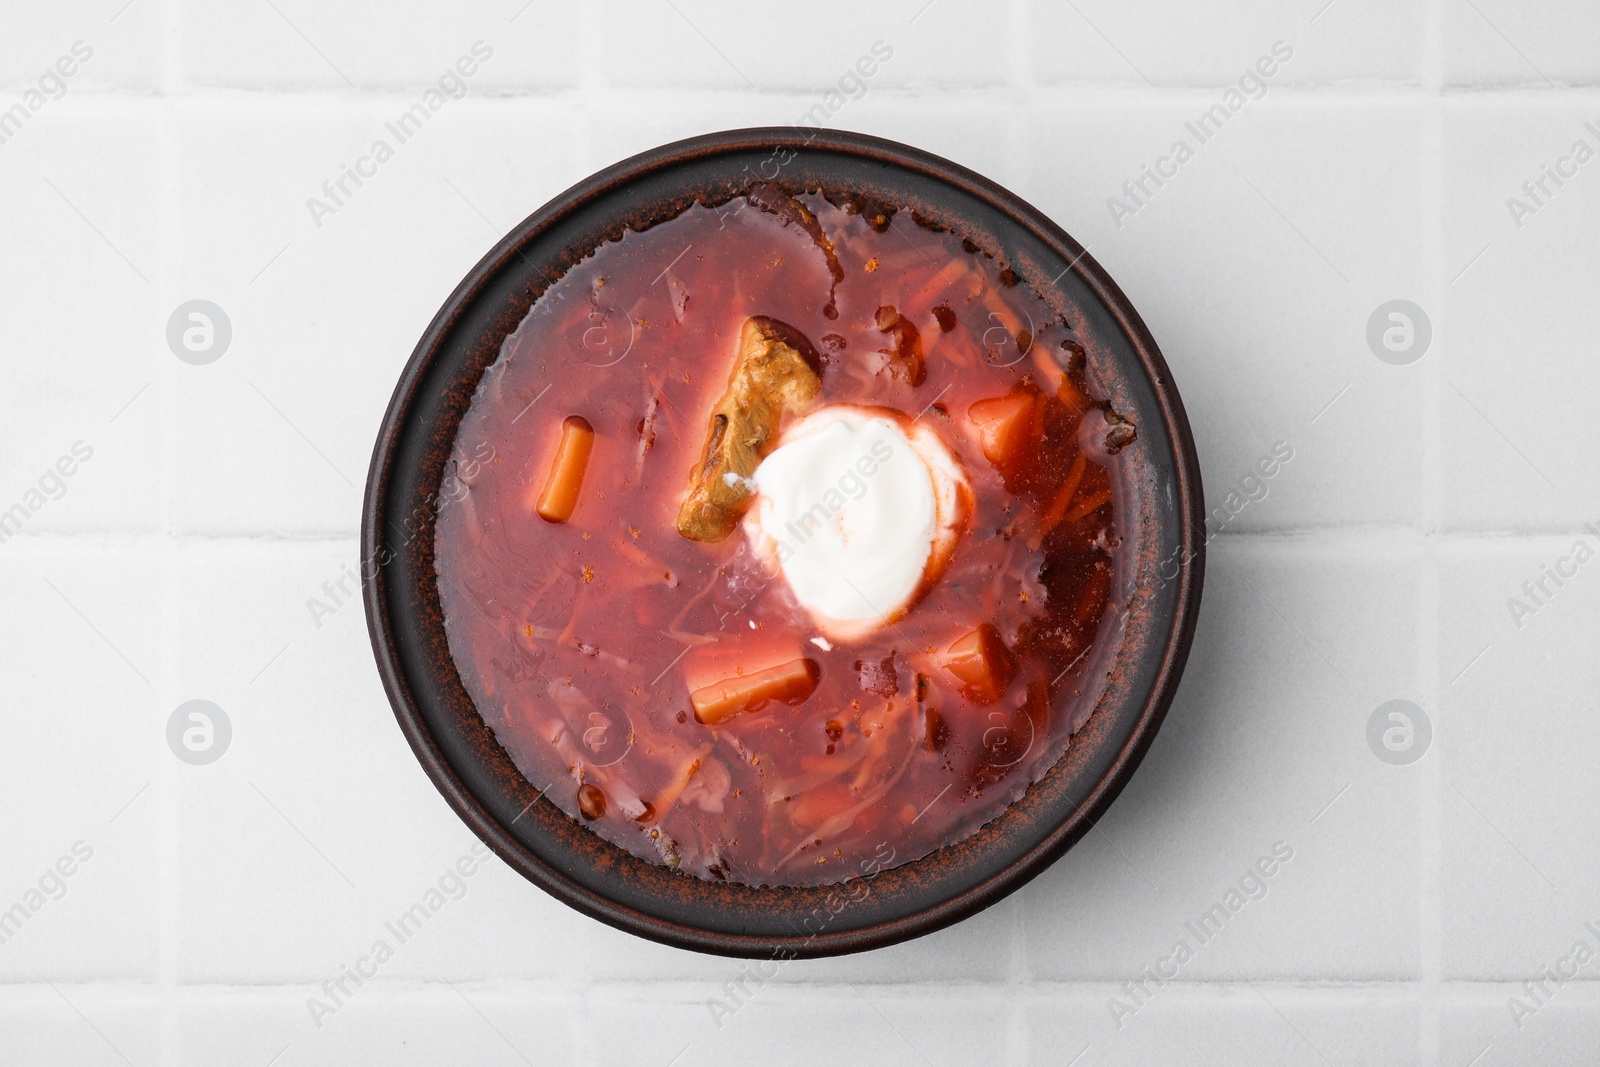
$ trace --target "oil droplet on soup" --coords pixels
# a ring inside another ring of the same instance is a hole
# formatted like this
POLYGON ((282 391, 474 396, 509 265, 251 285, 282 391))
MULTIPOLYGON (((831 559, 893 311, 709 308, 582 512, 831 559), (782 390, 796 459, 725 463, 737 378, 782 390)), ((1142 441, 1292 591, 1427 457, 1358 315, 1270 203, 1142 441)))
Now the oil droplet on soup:
POLYGON ((716 208, 698 204, 672 219, 601 245, 543 292, 485 374, 459 429, 435 527, 438 579, 450 649, 468 693, 521 772, 572 818, 633 854, 698 877, 768 885, 826 885, 920 858, 993 820, 1059 759, 1099 696, 1122 582, 1118 474, 1138 431, 1099 397, 1081 336, 1004 261, 910 213, 759 186, 716 208))

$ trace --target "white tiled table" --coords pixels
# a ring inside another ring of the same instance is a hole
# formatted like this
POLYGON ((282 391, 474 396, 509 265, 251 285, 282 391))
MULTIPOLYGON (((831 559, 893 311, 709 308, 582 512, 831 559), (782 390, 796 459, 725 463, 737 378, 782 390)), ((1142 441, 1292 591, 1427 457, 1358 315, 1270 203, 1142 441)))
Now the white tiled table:
POLYGON ((20 502, 76 444, 93 451, 0 548, 0 676, 6 688, 0 788, 0 910, 45 889, 0 947, 0 1062, 15 1064, 737 1063, 1502 1065, 1594 1063, 1600 1028, 1600 960, 1534 1000, 1523 988, 1582 941, 1600 953, 1596 692, 1600 562, 1589 562, 1518 625, 1506 603, 1600 521, 1594 465, 1600 159, 1587 162, 1518 226, 1506 202, 1600 125, 1600 7, 1577 0, 1317 0, 809 3, 780 12, 709 0, 314 4, 306 0, 75 0, 0 13, 0 108, 64 85, 0 145, 0 512, 20 502), (378 418, 414 341, 448 291, 499 234, 572 182, 631 153, 693 132, 797 121, 878 41, 893 55, 828 122, 925 146, 1010 185, 1087 244, 1143 312, 1183 388, 1214 504, 1280 441, 1295 457, 1213 542, 1201 626, 1179 698, 1144 766, 1099 829, 1053 869, 989 912, 918 942, 853 958, 790 964, 720 1027, 708 1007, 742 965, 649 944, 578 916, 493 861, 320 1026, 307 1003, 476 842, 428 783, 400 737, 375 674, 358 603, 315 619, 306 604, 355 564, 359 492, 378 418), (494 49, 465 89, 320 226, 305 204, 478 40, 494 49), (1153 197, 1119 225, 1106 204, 1281 40, 1294 55, 1153 197), (1278 841, 1294 855, 1179 973, 1136 1003, 1126 991, 1278 841), (225 308, 234 338, 221 361, 193 367, 167 350, 167 316, 194 297, 225 308), (167 748, 167 717, 191 698, 225 708, 234 739, 220 762, 190 767, 167 748), (1421 361, 1393 367, 1367 348, 1368 315, 1396 297, 1426 309, 1434 340, 1421 361), (1396 697, 1425 708, 1435 734, 1423 759, 1394 767, 1367 748, 1368 715, 1396 697), (81 41, 93 54, 60 84, 46 76, 81 41))

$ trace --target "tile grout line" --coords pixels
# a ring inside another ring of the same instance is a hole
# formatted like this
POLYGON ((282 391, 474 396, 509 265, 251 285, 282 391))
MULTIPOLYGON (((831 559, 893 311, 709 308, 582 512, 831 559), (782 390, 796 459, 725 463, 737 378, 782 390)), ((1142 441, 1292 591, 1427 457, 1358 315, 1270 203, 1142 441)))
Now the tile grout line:
POLYGON ((603 75, 605 58, 604 38, 596 4, 582 4, 580 18, 581 52, 585 57, 579 82, 575 88, 579 103, 575 135, 579 153, 586 163, 586 170, 591 173, 618 161, 613 159, 595 160, 595 150, 593 104, 596 98, 606 95, 606 80, 603 75))
MULTIPOLYGON (((1418 983, 1414 976, 1352 978, 1250 977, 1234 974, 1223 978, 1167 980, 1162 987, 1190 996, 1245 991, 1254 986, 1273 993, 1313 1000, 1384 996, 1400 1002, 1415 999, 1418 983)), ((503 976, 466 979, 426 978, 410 976, 369 980, 367 986, 391 990, 402 997, 435 994, 453 998, 452 987, 568 1003, 576 996, 569 978, 503 976)), ((890 993, 949 996, 970 992, 1000 1001, 1015 995, 1005 982, 984 978, 919 980, 824 977, 815 979, 785 978, 783 988, 808 994, 839 993, 853 996, 851 986, 890 993)), ((175 983, 174 996, 193 1003, 244 996, 270 997, 291 990, 298 995, 313 987, 314 976, 257 982, 205 980, 175 983)), ((696 1005, 707 990, 718 991, 722 987, 712 977, 608 977, 593 979, 592 989, 607 992, 665 991, 695 998, 696 1005)), ((111 995, 136 999, 160 994, 156 982, 110 974, 103 976, 57 977, 54 983, 68 989, 95 989, 111 995)), ((1092 996, 1121 991, 1127 975, 1029 980, 1029 988, 1043 995, 1092 996)), ((1524 993, 1527 976, 1440 979, 1440 992, 1467 993, 1496 998, 1491 1002, 1503 1006, 1502 993, 1524 993)), ((47 994, 51 979, 41 976, 0 980, 0 992, 47 994)), ((1600 977, 1580 977, 1565 981, 1563 987, 1600 1002, 1600 977)))
MULTIPOLYGON (((252 87, 200 83, 155 91, 126 87, 87 87, 73 90, 73 96, 111 107, 139 107, 170 101, 189 101, 201 104, 280 104, 306 110, 347 104, 365 115, 374 102, 409 102, 431 83, 420 79, 349 91, 330 87, 252 87)), ((1549 86, 1521 83, 1490 85, 1417 83, 1399 79, 1373 81, 1351 79, 1335 81, 1275 83, 1272 91, 1305 100, 1401 103, 1436 97, 1484 100, 1506 99, 1553 102, 1576 96, 1600 96, 1600 82, 1549 86)), ((1102 80, 1029 84, 1031 101, 1050 107, 1084 102, 1213 101, 1218 87, 1215 81, 1150 85, 1102 80)), ((611 102, 626 103, 660 100, 662 85, 595 82, 587 76, 575 82, 552 86, 495 87, 470 96, 481 104, 545 103, 564 107, 598 90, 611 102)), ((1014 89, 1009 79, 976 83, 923 83, 888 85, 872 90, 902 101, 949 103, 977 97, 980 103, 1007 103, 1014 89)), ((703 84, 670 86, 671 91, 696 99, 809 101, 834 87, 830 82, 749 88, 703 84)), ((0 86, 0 94, 25 91, 29 83, 0 86)))
MULTIPOLYGON (((175 481, 172 457, 177 435, 173 420, 165 417, 172 407, 172 366, 156 346, 157 382, 155 398, 162 444, 157 458, 160 508, 157 537, 160 547, 162 584, 153 745, 158 763, 157 834, 159 885, 157 892, 157 998, 159 1063, 178 1062, 182 1049, 180 1012, 181 988, 177 955, 180 890, 179 832, 181 824, 178 769, 166 749, 163 708, 176 707, 172 647, 182 613, 178 599, 173 521, 175 481)), ((173 293, 183 259, 180 139, 178 111, 169 95, 182 88, 182 20, 184 12, 181 0, 161 0, 161 78, 159 176, 157 191, 158 264, 156 278, 157 322, 164 324, 166 310, 178 302, 173 293)))
MULTIPOLYGON (((580 6, 579 23, 581 66, 574 136, 579 157, 586 163, 584 171, 590 174, 617 161, 612 159, 596 160, 593 112, 593 101, 605 84, 603 65, 605 58, 604 38, 598 4, 585 3, 580 6)), ((598 986, 592 978, 586 976, 578 983, 576 1008, 568 1022, 574 1063, 594 1066, 600 1063, 600 1052, 592 1021, 596 1017, 595 1000, 598 986)), ((519 30, 515 22, 507 32, 514 34, 519 30)))
POLYGON ((1428 90, 1423 107, 1421 193, 1424 213, 1423 234, 1428 291, 1425 298, 1434 310, 1433 359, 1425 363, 1424 416, 1425 426, 1423 468, 1429 536, 1424 539, 1419 590, 1419 669, 1424 707, 1435 723, 1431 754, 1420 761, 1418 936, 1420 989, 1419 1062, 1440 1065, 1440 1016, 1442 953, 1441 881, 1442 873, 1442 738, 1444 721, 1438 682, 1441 615, 1438 533, 1443 527, 1442 353, 1449 338, 1444 322, 1443 247, 1443 0, 1427 0, 1423 79, 1428 90))
MULTIPOLYGON (((1006 86, 1008 95, 1026 105, 1007 108, 1005 114, 1005 166, 1007 187, 1017 187, 1031 163, 1031 151, 1025 132, 1025 115, 1031 115, 1036 83, 1028 44, 1031 31, 1032 0, 1009 0, 1004 10, 1008 59, 1006 86)), ((1004 984, 1009 993, 1006 999, 1004 1039, 1005 1043, 1005 1062, 1013 1067, 1027 1067, 1030 1042, 1026 996, 1030 989, 1025 910, 1020 903, 1020 894, 1012 894, 1008 899, 1012 919, 1007 923, 1009 968, 1004 984)))

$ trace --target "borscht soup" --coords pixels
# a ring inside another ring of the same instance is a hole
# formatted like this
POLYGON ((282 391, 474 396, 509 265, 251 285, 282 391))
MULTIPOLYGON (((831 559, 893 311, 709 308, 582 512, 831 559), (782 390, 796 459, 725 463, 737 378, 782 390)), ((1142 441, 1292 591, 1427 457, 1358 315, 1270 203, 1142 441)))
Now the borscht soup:
POLYGON ((726 203, 703 204, 599 246, 544 289, 484 375, 457 432, 435 527, 435 565, 451 655, 478 711, 527 780, 569 816, 630 853, 697 877, 766 886, 823 886, 919 859, 996 819, 1058 760, 1099 699, 1126 609, 1122 465, 1138 430, 1107 403, 1072 325, 994 252, 903 207, 758 183, 726 203))

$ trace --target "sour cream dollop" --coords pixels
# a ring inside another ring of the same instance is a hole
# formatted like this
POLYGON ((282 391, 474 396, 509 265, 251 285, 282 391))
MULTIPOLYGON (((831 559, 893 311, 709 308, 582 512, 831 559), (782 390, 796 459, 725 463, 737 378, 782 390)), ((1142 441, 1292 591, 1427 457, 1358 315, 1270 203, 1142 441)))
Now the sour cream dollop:
POLYGON ((796 599, 828 636, 838 640, 858 639, 903 616, 938 578, 954 550, 971 510, 971 490, 962 466, 932 426, 886 408, 828 405, 792 425, 753 474, 758 499, 744 521, 754 551, 780 569, 796 599))

